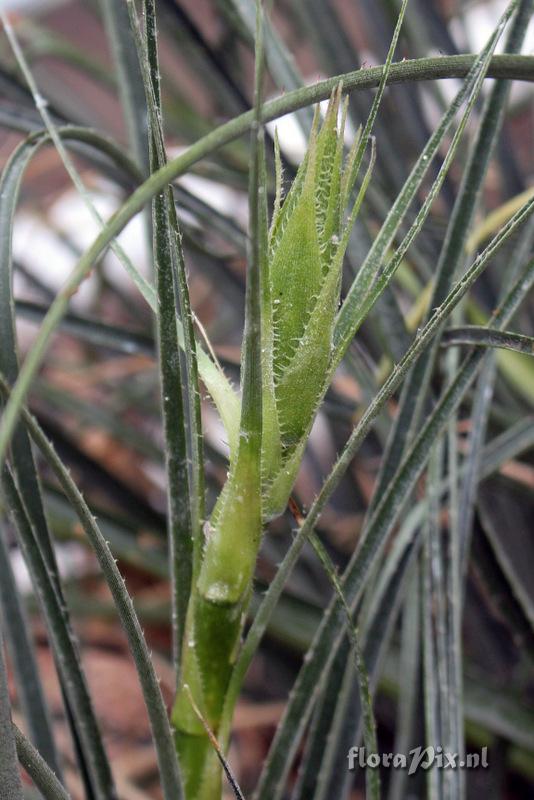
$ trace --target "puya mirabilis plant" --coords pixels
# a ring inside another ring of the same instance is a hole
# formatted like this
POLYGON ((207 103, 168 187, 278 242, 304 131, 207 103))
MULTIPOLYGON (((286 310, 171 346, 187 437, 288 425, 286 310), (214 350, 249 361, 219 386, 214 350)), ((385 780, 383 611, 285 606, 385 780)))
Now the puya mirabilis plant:
POLYGON ((346 211, 357 181, 362 152, 358 136, 347 156, 343 150, 347 102, 341 103, 341 85, 332 95, 322 127, 316 111, 309 147, 289 192, 282 201, 280 157, 276 143, 277 183, 275 204, 260 281, 261 313, 261 448, 248 447, 248 434, 242 432, 237 449, 231 455, 228 478, 205 528, 202 561, 192 587, 183 645, 180 684, 173 711, 176 738, 188 799, 216 798, 220 793, 220 765, 205 730, 205 722, 217 736, 225 706, 226 692, 239 645, 245 612, 250 598, 254 570, 264 523, 285 509, 313 420, 326 388, 325 380, 332 351, 333 326, 339 303, 342 266, 348 238, 370 178, 373 156, 347 218, 346 211))

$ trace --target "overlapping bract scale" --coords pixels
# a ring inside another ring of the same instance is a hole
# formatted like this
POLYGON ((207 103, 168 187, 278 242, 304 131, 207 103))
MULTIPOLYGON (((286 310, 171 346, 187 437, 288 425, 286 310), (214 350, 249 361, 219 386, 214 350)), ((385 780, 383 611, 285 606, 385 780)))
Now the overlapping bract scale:
POLYGON ((302 455, 303 447, 324 390, 325 379, 331 354, 333 327, 339 301, 342 263, 357 208, 353 209, 347 223, 343 224, 344 211, 357 177, 355 166, 358 138, 344 159, 346 103, 341 104, 341 86, 331 97, 323 124, 316 112, 308 150, 291 188, 281 203, 281 170, 277 171, 277 201, 270 230, 268 274, 263 277, 262 304, 262 351, 264 420, 263 441, 263 470, 266 518, 280 512, 286 503, 302 455))

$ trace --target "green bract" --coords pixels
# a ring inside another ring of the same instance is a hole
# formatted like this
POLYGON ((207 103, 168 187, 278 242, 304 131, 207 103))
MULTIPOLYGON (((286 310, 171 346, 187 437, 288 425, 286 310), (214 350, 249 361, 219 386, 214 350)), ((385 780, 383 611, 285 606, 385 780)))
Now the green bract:
POLYGON ((282 512, 287 502, 317 408, 326 388, 325 379, 332 352, 333 326, 339 302, 342 265, 349 236, 369 178, 369 172, 346 223, 343 218, 357 177, 361 151, 357 137, 346 159, 343 150, 347 104, 343 104, 339 125, 341 85, 331 98, 323 126, 319 129, 319 116, 316 112, 308 152, 284 201, 280 206, 281 168, 277 172, 277 199, 269 236, 268 273, 263 277, 262 310, 263 431, 262 466, 265 519, 282 512))
POLYGON ((340 85, 332 95, 322 128, 316 111, 307 154, 285 199, 281 203, 281 173, 279 147, 276 142, 277 186, 274 214, 269 234, 268 257, 261 276, 261 309, 262 429, 261 476, 242 433, 237 451, 232 454, 229 476, 213 512, 206 539, 204 556, 198 583, 201 595, 217 602, 240 602, 251 582, 263 522, 285 509, 317 408, 326 388, 326 377, 331 356, 334 323, 339 302, 342 264, 350 233, 369 180, 373 158, 348 219, 344 222, 344 212, 354 187, 363 150, 357 137, 348 155, 344 158, 344 138, 347 103, 342 104, 340 85))
POLYGON ((269 256, 261 277, 262 431, 261 477, 241 433, 238 449, 232 455, 229 476, 213 512, 206 539, 205 552, 199 579, 200 594, 219 602, 238 602, 243 597, 252 577, 263 522, 285 509, 317 408, 326 388, 326 377, 332 352, 333 329, 339 302, 342 264, 350 233, 369 180, 373 158, 348 218, 344 221, 344 214, 355 184, 363 150, 357 137, 348 155, 344 158, 344 139, 347 103, 341 104, 341 84, 332 95, 322 128, 316 111, 307 154, 285 199, 281 203, 281 173, 279 147, 276 142, 277 184, 275 206, 269 237, 269 256))

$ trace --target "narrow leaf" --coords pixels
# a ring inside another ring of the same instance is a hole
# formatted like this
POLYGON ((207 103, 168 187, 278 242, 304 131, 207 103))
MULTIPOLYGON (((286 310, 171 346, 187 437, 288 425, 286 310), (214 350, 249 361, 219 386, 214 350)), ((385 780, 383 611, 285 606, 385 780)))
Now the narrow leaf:
MULTIPOLYGON (((86 503, 73 480, 33 416, 23 409, 22 419, 31 436, 54 472, 80 523, 97 557, 104 576, 112 594, 115 605, 127 636, 138 673, 154 738, 165 799, 169 800, 182 797, 182 793, 176 757, 166 709, 149 651, 130 597, 109 547, 86 503)), ((41 600, 47 604, 50 625, 57 612, 55 602, 44 587, 41 600)), ((42 573, 37 556, 32 554, 32 568, 37 576, 42 573)), ((4 397, 8 392, 8 387, 0 375, 0 388, 4 397)), ((22 546, 33 551, 33 544, 25 539, 22 546)), ((63 636, 60 623, 57 636, 63 636)), ((24 529, 24 518, 21 522, 24 529)), ((27 536, 23 529, 22 535, 27 536)))
POLYGON ((14 736, 18 758, 22 767, 24 768, 45 800, 71 800, 70 796, 38 751, 17 727, 13 724, 12 728, 14 736))
POLYGON ((3 796, 8 800, 24 800, 22 784, 18 764, 11 717, 11 711, 7 681, 7 672, 3 652, 3 641, 0 635, 0 778, 3 796))

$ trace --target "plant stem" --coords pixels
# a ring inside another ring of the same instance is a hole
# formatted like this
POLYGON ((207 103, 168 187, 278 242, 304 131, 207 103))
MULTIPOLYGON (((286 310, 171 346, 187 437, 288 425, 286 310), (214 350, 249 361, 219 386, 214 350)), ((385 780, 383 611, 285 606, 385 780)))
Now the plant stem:
POLYGON ((264 133, 261 121, 261 103, 263 71, 262 9, 259 0, 256 5, 256 53, 254 121, 251 131, 251 163, 249 185, 250 230, 246 290, 245 326, 243 343, 242 400, 238 449, 227 482, 213 512, 199 576, 192 588, 182 670, 182 684, 172 713, 176 729, 176 742, 185 779, 187 800, 220 797, 221 765, 205 726, 218 736, 228 687, 251 590, 251 586, 262 529, 262 408, 261 307, 262 275, 266 270, 267 248, 267 223, 264 133))

